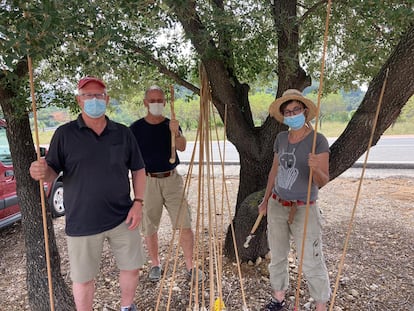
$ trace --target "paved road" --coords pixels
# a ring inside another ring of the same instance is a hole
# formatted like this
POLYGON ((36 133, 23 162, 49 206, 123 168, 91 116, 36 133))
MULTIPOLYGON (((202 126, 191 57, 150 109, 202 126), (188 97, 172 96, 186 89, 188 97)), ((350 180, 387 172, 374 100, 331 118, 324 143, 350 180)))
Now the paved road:
MULTIPOLYGON (((414 135, 409 136, 385 136, 380 139, 376 146, 371 148, 364 176, 368 178, 376 178, 392 176, 403 176, 414 177, 414 135)), ((231 175, 238 176, 239 172, 239 156, 235 146, 228 142, 225 151, 225 175, 231 175)), ((179 166, 179 171, 184 174, 188 172, 188 167, 194 147, 194 142, 188 142, 187 150, 179 155, 182 165, 179 166)), ((365 153, 353 166, 340 176, 359 178, 362 173, 362 166, 365 159, 365 153)), ((209 160, 221 164, 220 159, 219 146, 217 142, 212 142, 213 157, 209 160)), ((194 164, 198 164, 198 146, 195 151, 194 164)), ((221 173, 221 168, 217 166, 215 170, 216 175, 221 173)), ((332 144, 336 138, 328 138, 329 143, 332 144)), ((220 146, 221 154, 223 154, 223 144, 221 141, 220 146)), ((193 173, 198 171, 193 169, 193 173)))
MULTIPOLYGON (((388 177, 405 177, 414 178, 414 169, 403 169, 385 168, 387 169, 370 168, 368 167, 365 171, 361 168, 356 167, 352 167, 347 170, 340 175, 340 177, 353 178, 360 178, 364 172, 364 178, 369 178, 380 179, 388 177)), ((225 176, 230 177, 234 177, 238 178, 240 169, 239 165, 233 164, 225 164, 224 167, 224 172, 225 176)), ((177 167, 178 172, 182 175, 186 175, 189 170, 189 164, 182 164, 177 167)), ((222 176, 222 167, 218 165, 214 165, 214 176, 218 177, 222 176)), ((192 169, 192 175, 198 175, 198 165, 194 165, 192 169)), ((206 170, 204 170, 204 174, 207 175, 206 170)), ((414 186, 413 189, 414 192, 414 186)))
MULTIPOLYGON (((378 142, 377 144, 370 149, 367 164, 371 167, 380 168, 385 166, 391 168, 414 168, 414 136, 383 136, 378 142)), ((356 166, 360 166, 365 161, 366 153, 357 160, 356 166)), ((329 139, 330 143, 333 143, 335 139, 329 139)))
MULTIPOLYGON (((414 168, 414 135, 411 136, 384 136, 379 140, 377 144, 370 149, 369 154, 368 161, 371 165, 375 164, 379 166, 387 164, 392 168, 397 168, 399 164, 401 169, 411 166, 414 168)), ((228 164, 239 164, 239 155, 236 149, 232 143, 226 142, 226 148, 223 152, 223 142, 219 143, 215 141, 211 143, 211 147, 213 154, 210 159, 211 161, 220 163, 220 153, 225 152, 225 162, 228 164)), ((194 142, 189 142, 185 152, 178 154, 183 163, 189 163, 194 147, 194 142)), ((194 163, 198 163, 199 148, 197 145, 195 152, 194 163)), ((356 163, 360 164, 364 162, 366 155, 364 154, 356 163)), ((332 144, 336 138, 328 138, 329 143, 332 144)))

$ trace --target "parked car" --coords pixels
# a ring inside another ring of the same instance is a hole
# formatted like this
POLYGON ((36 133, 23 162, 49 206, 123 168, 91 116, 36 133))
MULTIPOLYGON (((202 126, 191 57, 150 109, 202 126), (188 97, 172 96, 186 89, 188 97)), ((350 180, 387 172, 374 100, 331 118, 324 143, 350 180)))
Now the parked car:
MULTIPOLYGON (((8 142, 6 134, 6 125, 5 121, 0 119, 0 228, 8 226, 21 219, 20 209, 16 192, 16 180, 14 174, 13 166, 8 142)), ((63 188, 62 175, 59 175, 53 183, 45 183, 45 192, 53 218, 63 216, 65 212, 63 200, 63 188)), ((42 147, 41 149, 41 153, 45 154, 47 149, 42 147)))

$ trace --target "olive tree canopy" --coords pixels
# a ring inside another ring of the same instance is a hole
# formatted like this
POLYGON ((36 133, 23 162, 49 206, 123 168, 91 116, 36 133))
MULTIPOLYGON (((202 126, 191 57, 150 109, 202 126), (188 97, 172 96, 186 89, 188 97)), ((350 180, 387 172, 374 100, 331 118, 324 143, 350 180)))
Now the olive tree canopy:
MULTIPOLYGON (((190 0, 95 1, 32 1, 26 2, 3 0, 0 4, 0 102, 8 127, 8 133, 18 186, 17 191, 22 212, 27 249, 29 298, 33 310, 48 310, 48 295, 43 273, 46 265, 38 260, 43 257, 40 207, 33 198, 39 197, 39 187, 26 173, 35 156, 29 122, 30 107, 26 56, 31 55, 35 65, 36 98, 39 105, 57 104, 75 109, 72 91, 77 80, 85 74, 97 75, 105 78, 113 93, 122 94, 144 90, 149 83, 167 79, 198 94, 198 67, 201 62, 205 67, 211 88, 213 103, 223 120, 227 106, 227 137, 236 147, 240 155, 240 179, 234 223, 240 222, 239 208, 246 197, 264 188, 273 157, 272 148, 275 135, 285 127, 269 117, 259 126, 254 124, 249 103, 250 86, 259 81, 274 81, 274 98, 278 97, 288 88, 304 89, 319 77, 327 1, 293 0, 252 1, 190 0)), ((362 83, 369 84, 366 95, 345 130, 331 147, 330 178, 335 178, 347 169, 366 151, 369 135, 385 72, 389 70, 388 81, 374 139, 374 145, 384 132, 396 119, 407 101, 414 94, 414 46, 413 1, 367 1, 334 1, 331 15, 324 92, 353 88, 362 83)), ((55 243, 50 243, 52 248, 55 285, 64 289, 55 292, 55 299, 64 302, 68 293, 59 277, 58 256, 55 243)), ((244 258, 254 258, 268 250, 263 238, 244 258)), ((255 215, 251 214, 243 229, 245 233, 251 228, 255 215)))

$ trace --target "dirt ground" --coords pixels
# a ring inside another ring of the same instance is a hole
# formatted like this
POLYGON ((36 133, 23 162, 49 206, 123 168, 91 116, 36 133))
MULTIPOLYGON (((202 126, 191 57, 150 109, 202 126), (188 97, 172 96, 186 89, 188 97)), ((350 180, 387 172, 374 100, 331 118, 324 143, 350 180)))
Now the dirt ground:
MULTIPOLYGON (((331 288, 337 292, 333 310, 395 310, 414 311, 414 178, 393 176, 385 178, 370 178, 363 181, 358 201, 356 197, 359 184, 359 179, 339 177, 320 190, 319 203, 325 219, 324 228, 324 251, 331 280, 331 288), (350 227, 352 228, 341 274, 338 279, 338 269, 344 249, 345 238, 350 227), (351 214, 355 207, 354 222, 350 225, 351 214)), ((204 257, 204 266, 208 272, 215 271, 220 267, 222 272, 219 284, 222 288, 222 296, 228 310, 245 310, 244 305, 251 311, 258 310, 270 298, 270 287, 267 268, 270 259, 264 258, 254 263, 242 263, 241 267, 221 256, 219 246, 212 252, 206 242, 211 231, 207 226, 200 234, 200 252, 204 257), (209 271, 209 260, 212 256, 223 259, 209 271), (243 288, 240 284, 239 270, 242 276, 243 288)), ((158 296, 160 296, 159 310, 170 310, 185 311, 189 305, 191 310, 196 310, 193 305, 208 306, 218 295, 216 289, 213 295, 209 295, 217 278, 208 279, 197 292, 185 278, 183 258, 180 251, 177 258, 178 263, 174 278, 171 267, 167 272, 164 288, 160 295, 160 283, 154 284, 147 279, 148 263, 143 267, 140 283, 136 293, 136 302, 139 310, 155 310, 158 296)), ((21 224, 18 223, 0 231, 0 310, 30 310, 26 293, 25 275, 25 255, 21 224)), ((97 290, 95 298, 94 310, 119 310, 119 292, 117 278, 117 271, 111 252, 106 248, 103 257, 101 271, 97 279, 97 290)), ((68 264, 64 234, 64 218, 53 220, 62 259, 62 274, 69 284, 68 264)), ((238 182, 237 178, 227 178, 225 192, 221 186, 211 187, 210 197, 220 201, 223 193, 228 193, 228 202, 233 202, 237 193, 238 182)), ((169 245, 172 236, 168 217, 162 219, 164 225, 160 232, 161 256, 165 266, 167 261, 169 245)), ((293 251, 290 260, 290 274, 291 282, 287 297, 289 310, 293 310, 298 268, 293 251)), ((300 293, 300 310, 314 310, 314 304, 309 295, 306 285, 306 279, 302 278, 300 293)), ((197 182, 190 186, 189 199, 193 207, 194 222, 196 222, 198 195, 197 182)), ((223 233, 226 229, 230 219, 226 212, 216 211, 210 214, 225 214, 223 233)), ((220 234, 216 234, 212 240, 220 240, 220 234)), ((175 257, 175 250, 171 256, 171 262, 175 257)), ((209 213, 204 213, 205 223, 209 213)), ((220 227, 220 220, 216 225, 220 227)))

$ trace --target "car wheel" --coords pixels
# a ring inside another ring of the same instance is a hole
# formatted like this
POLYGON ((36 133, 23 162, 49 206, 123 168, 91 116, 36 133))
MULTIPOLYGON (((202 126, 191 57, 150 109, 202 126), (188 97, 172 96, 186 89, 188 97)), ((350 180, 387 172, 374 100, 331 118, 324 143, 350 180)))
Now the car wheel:
POLYGON ((50 204, 51 212, 53 217, 59 217, 64 215, 65 213, 64 203, 63 196, 63 190, 64 192, 63 184, 61 181, 57 181, 53 189, 53 191, 51 195, 50 204))

